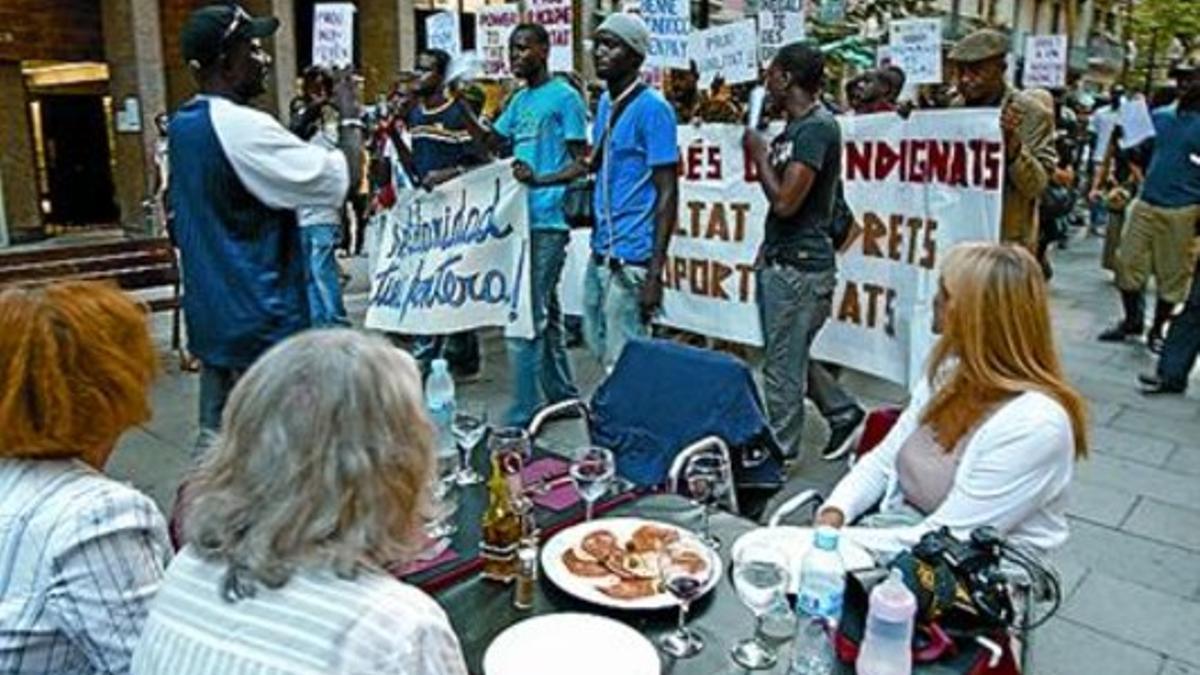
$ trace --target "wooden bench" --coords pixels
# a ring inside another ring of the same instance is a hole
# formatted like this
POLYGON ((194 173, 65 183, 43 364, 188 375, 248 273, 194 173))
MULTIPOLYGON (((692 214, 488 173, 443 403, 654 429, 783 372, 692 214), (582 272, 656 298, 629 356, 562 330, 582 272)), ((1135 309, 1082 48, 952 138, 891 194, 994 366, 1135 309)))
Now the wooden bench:
POLYGON ((63 246, 13 252, 0 251, 0 287, 8 285, 39 285, 62 281, 113 281, 123 290, 145 292, 138 295, 151 312, 172 312, 171 348, 180 352, 180 275, 175 250, 167 238, 155 238, 96 244, 63 246))

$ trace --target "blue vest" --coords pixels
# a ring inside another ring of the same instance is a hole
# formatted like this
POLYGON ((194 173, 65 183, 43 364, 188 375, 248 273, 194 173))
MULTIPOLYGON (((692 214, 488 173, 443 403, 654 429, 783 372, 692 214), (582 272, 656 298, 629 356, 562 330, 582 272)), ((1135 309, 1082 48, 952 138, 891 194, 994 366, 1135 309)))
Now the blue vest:
POLYGON ((190 351, 208 366, 245 369, 267 349, 309 325, 299 231, 293 211, 268 208, 245 188, 227 157, 214 130, 208 100, 196 97, 173 114, 169 127, 169 153, 172 172, 167 201, 173 214, 172 236, 180 250, 184 289, 183 301, 190 351))

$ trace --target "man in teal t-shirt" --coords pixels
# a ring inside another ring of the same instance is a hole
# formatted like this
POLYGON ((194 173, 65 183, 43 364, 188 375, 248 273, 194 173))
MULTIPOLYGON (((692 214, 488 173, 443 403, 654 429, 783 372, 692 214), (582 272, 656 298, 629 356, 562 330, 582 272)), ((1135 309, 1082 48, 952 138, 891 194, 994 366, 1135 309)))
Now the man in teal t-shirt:
POLYGON ((528 205, 531 235, 531 297, 535 332, 533 339, 508 339, 508 351, 514 385, 513 404, 506 416, 507 424, 526 425, 541 402, 551 403, 578 396, 567 358, 562 314, 556 291, 565 261, 569 234, 562 207, 566 184, 583 173, 586 148, 586 108, 580 94, 563 79, 550 76, 547 65, 550 46, 549 35, 540 24, 520 24, 512 31, 509 42, 512 72, 527 85, 515 93, 493 127, 494 134, 512 144, 514 158, 514 177, 529 187, 528 205))

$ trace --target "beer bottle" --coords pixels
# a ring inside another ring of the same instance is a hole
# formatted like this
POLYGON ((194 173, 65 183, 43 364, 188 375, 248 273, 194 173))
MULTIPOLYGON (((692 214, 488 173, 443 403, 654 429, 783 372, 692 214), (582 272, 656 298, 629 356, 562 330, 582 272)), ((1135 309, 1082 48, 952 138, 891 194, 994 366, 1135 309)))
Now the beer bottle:
POLYGON ((495 453, 491 459, 491 473, 488 483, 488 505, 483 515, 480 553, 484 561, 483 577, 507 583, 516 577, 518 562, 517 553, 522 535, 523 524, 509 487, 509 481, 503 466, 503 453, 495 453))

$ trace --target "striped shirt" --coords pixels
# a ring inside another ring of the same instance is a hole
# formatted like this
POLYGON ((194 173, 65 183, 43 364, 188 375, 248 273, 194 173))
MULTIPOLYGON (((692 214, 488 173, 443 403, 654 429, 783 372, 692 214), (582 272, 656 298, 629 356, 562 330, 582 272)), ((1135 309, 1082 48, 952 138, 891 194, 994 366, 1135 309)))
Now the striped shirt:
POLYGON ((151 675, 266 675, 302 673, 437 675, 466 675, 460 646, 444 611, 426 593, 381 573, 362 572, 354 579, 340 579, 328 570, 303 569, 277 590, 257 584, 254 596, 233 602, 223 600, 218 589, 225 572, 224 564, 203 560, 186 546, 169 567, 161 592, 153 604, 142 641, 135 650, 132 673, 151 675))
POLYGON ((0 674, 128 673, 131 655, 145 621, 149 603, 159 586, 170 551, 164 519, 155 504, 139 491, 107 478, 79 461, 0 459, 0 674))

